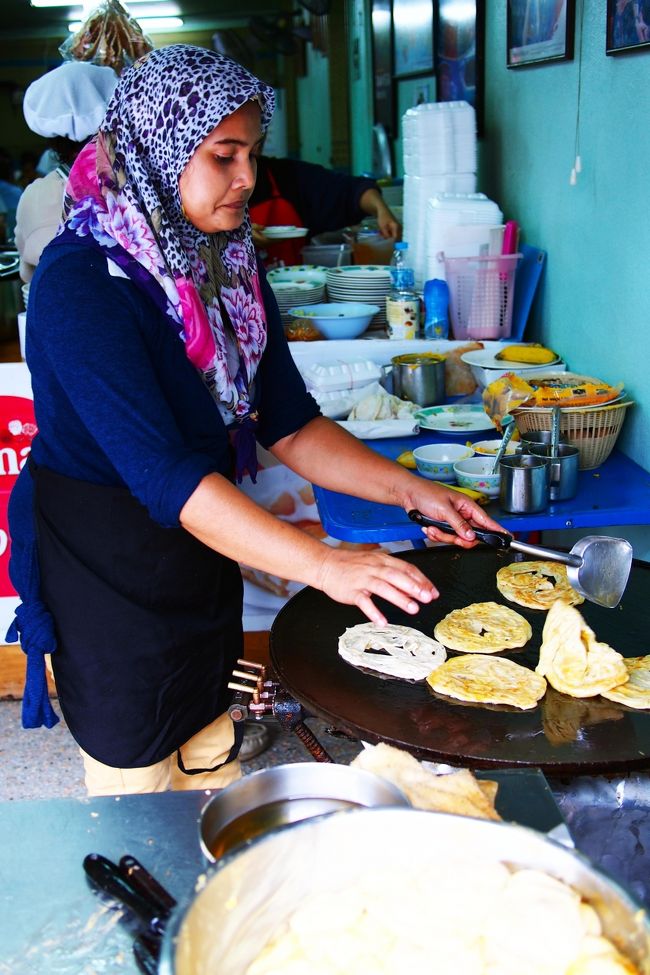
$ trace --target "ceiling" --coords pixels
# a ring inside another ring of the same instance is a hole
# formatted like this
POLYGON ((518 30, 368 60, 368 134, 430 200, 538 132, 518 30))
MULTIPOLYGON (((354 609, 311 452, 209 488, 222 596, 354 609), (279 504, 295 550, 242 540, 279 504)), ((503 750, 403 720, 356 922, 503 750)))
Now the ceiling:
MULTIPOLYGON (((288 5, 285 0, 199 0, 166 0, 178 6, 185 25, 173 33, 245 27, 251 17, 279 14, 283 10, 297 8, 300 2, 288 5)), ((79 14, 79 4, 69 6, 40 8, 32 7, 29 0, 2 0, 0 22, 0 41, 30 37, 56 37, 63 39, 68 36, 68 21, 79 14)), ((132 3, 128 11, 137 18, 137 12, 144 4, 132 3)), ((147 14, 151 15, 152 0, 146 0, 147 14)))

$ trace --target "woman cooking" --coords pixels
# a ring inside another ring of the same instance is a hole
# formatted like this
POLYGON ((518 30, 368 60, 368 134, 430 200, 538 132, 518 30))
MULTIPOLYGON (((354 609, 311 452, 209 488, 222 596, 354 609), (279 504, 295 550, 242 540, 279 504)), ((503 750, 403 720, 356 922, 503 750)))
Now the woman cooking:
POLYGON ((277 306, 255 259, 246 207, 255 182, 256 157, 273 108, 273 91, 228 57, 188 45, 173 45, 150 53, 122 75, 96 138, 83 149, 71 170, 63 229, 43 253, 31 285, 26 349, 39 432, 11 498, 12 580, 22 599, 15 621, 27 658, 26 726, 56 722, 45 692, 43 654, 50 651, 61 709, 81 751, 90 795, 221 787, 240 774, 234 729, 227 714, 229 673, 242 650, 242 584, 237 561, 313 586, 380 623, 386 621, 376 596, 411 614, 438 595, 435 586, 412 565, 383 553, 335 550, 258 507, 235 484, 245 468, 255 475, 255 439, 284 463, 316 484, 421 511, 453 525, 454 537, 428 528, 429 537, 468 548, 476 543, 470 524, 499 527, 462 494, 436 487, 377 455, 320 414, 295 368, 283 335, 277 306))

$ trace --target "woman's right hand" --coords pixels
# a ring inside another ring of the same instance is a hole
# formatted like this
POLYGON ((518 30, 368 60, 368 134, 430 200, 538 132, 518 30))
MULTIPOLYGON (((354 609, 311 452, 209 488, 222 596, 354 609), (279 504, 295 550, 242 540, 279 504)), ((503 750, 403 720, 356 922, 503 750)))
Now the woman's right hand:
POLYGON ((439 592, 421 571, 411 564, 382 551, 353 550, 336 548, 328 548, 320 568, 317 587, 335 600, 344 604, 355 605, 373 622, 380 625, 388 623, 386 618, 373 601, 373 597, 380 597, 413 616, 419 611, 420 603, 428 603, 439 597, 439 592))

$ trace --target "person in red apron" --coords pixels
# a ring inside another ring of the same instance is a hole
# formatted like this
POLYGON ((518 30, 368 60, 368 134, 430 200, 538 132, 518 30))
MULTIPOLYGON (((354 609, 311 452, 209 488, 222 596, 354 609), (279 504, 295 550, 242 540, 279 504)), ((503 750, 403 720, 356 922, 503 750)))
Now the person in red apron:
POLYGON ((254 241, 263 262, 267 268, 283 265, 288 266, 303 263, 302 249, 312 236, 358 223, 366 216, 375 218, 382 236, 400 239, 402 226, 384 201, 377 183, 367 177, 354 177, 329 170, 322 166, 295 160, 261 156, 259 160, 256 185, 249 203, 249 214, 253 227, 254 241), (291 226, 308 228, 305 237, 271 241, 264 237, 264 228, 272 226, 291 226))

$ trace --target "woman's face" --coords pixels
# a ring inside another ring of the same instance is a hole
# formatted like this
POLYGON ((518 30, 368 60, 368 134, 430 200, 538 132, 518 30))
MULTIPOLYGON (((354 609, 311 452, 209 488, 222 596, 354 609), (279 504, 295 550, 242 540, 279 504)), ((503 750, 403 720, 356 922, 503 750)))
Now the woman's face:
POLYGON ((199 146, 188 162, 180 177, 179 188, 185 216, 198 229, 207 233, 235 230, 243 221, 247 202, 254 188, 257 170, 257 156, 261 149, 262 138, 260 106, 254 102, 248 102, 218 125, 199 146))

